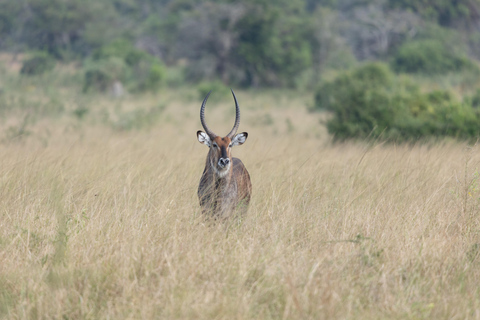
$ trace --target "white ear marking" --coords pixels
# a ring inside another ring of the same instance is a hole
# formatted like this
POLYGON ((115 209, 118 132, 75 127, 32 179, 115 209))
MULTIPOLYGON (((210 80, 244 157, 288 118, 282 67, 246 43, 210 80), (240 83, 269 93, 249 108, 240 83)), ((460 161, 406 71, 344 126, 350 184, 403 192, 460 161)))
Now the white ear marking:
POLYGON ((211 140, 209 136, 204 132, 200 131, 198 131, 197 134, 198 141, 203 144, 204 144, 209 147, 211 146, 211 140))
POLYGON ((233 138, 232 142, 232 146, 242 145, 246 140, 248 136, 248 133, 244 132, 239 134, 238 134, 233 138))

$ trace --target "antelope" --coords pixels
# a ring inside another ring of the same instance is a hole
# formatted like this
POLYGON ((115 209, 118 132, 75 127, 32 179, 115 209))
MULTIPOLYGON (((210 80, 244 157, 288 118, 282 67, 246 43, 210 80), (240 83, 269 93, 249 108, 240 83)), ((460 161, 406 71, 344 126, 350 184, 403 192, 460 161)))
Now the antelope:
POLYGON ((231 90, 235 102, 236 114, 234 126, 230 132, 224 137, 217 136, 207 125, 205 119, 205 106, 211 91, 206 95, 201 106, 200 113, 200 120, 205 132, 197 131, 197 137, 199 142, 209 147, 209 151, 206 160, 205 168, 201 177, 198 189, 198 195, 201 207, 204 214, 209 214, 216 218, 224 219, 232 216, 236 213, 244 214, 248 209, 252 188, 249 173, 240 159, 231 157, 231 147, 244 144, 248 136, 247 132, 236 134, 240 123, 240 109, 234 92, 231 90))

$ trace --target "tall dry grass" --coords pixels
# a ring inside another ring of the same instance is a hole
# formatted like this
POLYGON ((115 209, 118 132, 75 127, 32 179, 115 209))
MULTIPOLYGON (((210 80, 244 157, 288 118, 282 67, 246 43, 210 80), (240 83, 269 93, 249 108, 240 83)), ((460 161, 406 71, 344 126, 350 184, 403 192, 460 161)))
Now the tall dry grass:
MULTIPOLYGON (((319 122, 319 115, 305 113, 305 98, 277 94, 265 95, 238 91, 242 112, 241 130, 250 132, 248 142, 232 151, 244 162, 252 177, 253 195, 248 215, 228 223, 209 223, 200 214, 196 190, 208 150, 196 141, 195 132, 201 128, 198 117, 199 99, 176 98, 170 93, 154 97, 124 99, 121 107, 127 109, 162 102, 167 106, 157 124, 149 129, 118 132, 91 119, 81 123, 58 120, 38 122, 26 138, 2 143, 0 147, 0 316, 7 319, 414 319, 480 319, 480 252, 479 219, 480 210, 479 149, 461 143, 449 142, 427 145, 389 145, 358 143, 331 144, 319 122)), ((228 132, 233 123, 234 107, 230 99, 207 107, 207 122, 218 134, 228 132)), ((97 104, 107 108, 111 104, 106 98, 97 104)))

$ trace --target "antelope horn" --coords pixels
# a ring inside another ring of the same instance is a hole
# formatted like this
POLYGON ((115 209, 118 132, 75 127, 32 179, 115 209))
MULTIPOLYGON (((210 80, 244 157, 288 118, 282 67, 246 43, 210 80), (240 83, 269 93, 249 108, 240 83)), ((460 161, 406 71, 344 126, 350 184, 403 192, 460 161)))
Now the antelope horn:
POLYGON ((212 91, 210 91, 206 96, 203 101, 202 106, 201 104, 200 117, 201 123, 204 129, 208 136, 212 139, 216 137, 217 136, 214 132, 209 129, 205 121, 205 106, 208 98, 212 91))
POLYGON ((233 128, 227 136, 227 138, 228 136, 231 140, 237 131, 240 123, 240 109, 234 92, 232 88, 231 90, 232 94, 235 101, 236 113, 235 122, 233 128))

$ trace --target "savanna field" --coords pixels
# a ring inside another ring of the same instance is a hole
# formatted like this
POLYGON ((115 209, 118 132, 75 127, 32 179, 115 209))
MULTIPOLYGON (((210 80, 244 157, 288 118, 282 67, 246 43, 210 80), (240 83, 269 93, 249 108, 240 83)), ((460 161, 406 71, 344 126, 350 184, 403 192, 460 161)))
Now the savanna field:
MULTIPOLYGON (((248 142, 231 150, 234 156, 240 158, 250 172, 253 188, 252 199, 247 216, 226 222, 211 222, 201 215, 196 193, 208 149, 197 142, 196 131, 201 129, 198 112, 203 97, 194 89, 162 89, 156 93, 113 98, 108 95, 83 94, 68 85, 77 80, 67 72, 30 79, 20 78, 3 67, 0 132, 0 317, 7 319, 480 319, 480 146, 452 140, 401 145, 377 142, 333 143, 321 122, 327 115, 308 112, 312 95, 293 91, 235 91, 242 111, 239 132, 249 132, 248 142)), ((205 114, 210 127, 219 134, 227 134, 234 122, 234 103, 229 93, 213 92, 205 114)))

